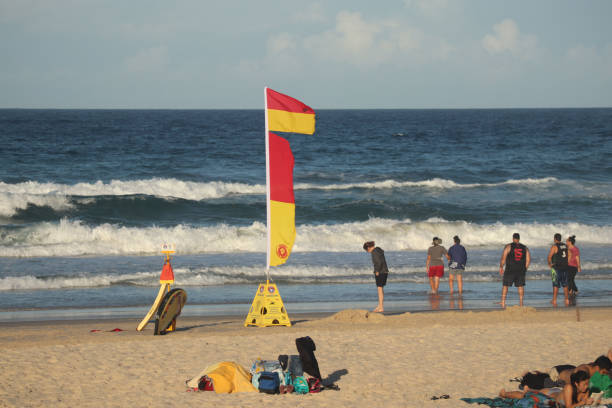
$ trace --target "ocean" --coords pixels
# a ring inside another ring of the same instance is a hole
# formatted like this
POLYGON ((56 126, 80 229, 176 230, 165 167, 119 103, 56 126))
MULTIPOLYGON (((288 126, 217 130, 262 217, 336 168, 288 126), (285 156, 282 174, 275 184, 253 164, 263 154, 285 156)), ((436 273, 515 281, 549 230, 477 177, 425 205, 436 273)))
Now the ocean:
MULTIPOLYGON (((525 306, 550 307, 551 283, 546 258, 554 233, 574 236, 581 251, 582 271, 577 277, 579 306, 612 305, 612 109, 318 110, 315 135, 280 134, 290 141, 296 163, 294 174, 297 236, 293 252, 285 265, 270 269, 288 312, 332 312, 348 308, 374 308, 377 301, 370 256, 362 248, 363 241, 374 240, 385 252, 390 271, 384 308, 391 312, 495 308, 502 288, 498 268, 502 248, 517 231, 532 253, 532 264, 527 275, 525 306), (469 254, 462 298, 449 294, 445 275, 439 297, 431 297, 425 269, 426 252, 434 236, 441 237, 446 248, 458 234, 469 254)), ((264 114, 262 110, 11 110, 0 111, 0 321, 124 317, 143 317, 156 296, 164 256, 159 252, 162 243, 174 243, 178 251, 172 258, 177 287, 185 288, 188 298, 184 315, 246 315, 258 285, 266 279, 266 227, 264 114)), ((518 304, 516 289, 510 288, 507 305, 518 304)))

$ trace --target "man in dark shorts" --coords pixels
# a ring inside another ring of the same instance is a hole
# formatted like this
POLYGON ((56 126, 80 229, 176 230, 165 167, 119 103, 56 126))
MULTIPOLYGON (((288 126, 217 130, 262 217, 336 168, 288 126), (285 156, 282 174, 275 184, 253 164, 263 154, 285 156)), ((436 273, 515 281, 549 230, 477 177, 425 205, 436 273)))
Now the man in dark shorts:
POLYGON ((384 312, 384 308, 383 304, 384 298, 384 291, 383 289, 387 282, 388 270, 383 250, 379 247, 375 247, 375 241, 369 241, 363 244, 363 249, 371 254, 374 270, 375 279, 378 292, 378 306, 372 312, 384 312))
POLYGON ((557 299, 559 288, 563 286, 563 290, 565 299, 565 306, 569 305, 568 270, 568 249, 566 244, 562 242, 562 238, 561 234, 557 233, 554 236, 554 243, 551 248, 548 255, 548 264, 551 269, 551 274, 553 289, 553 297, 551 302, 553 306, 557 306, 557 299))
POLYGON ((503 283, 501 299, 500 303, 503 309, 506 305, 506 298, 509 286, 513 285, 517 287, 519 296, 519 305, 523 306, 525 280, 526 272, 530 264, 530 253, 527 247, 520 243, 520 234, 514 233, 512 243, 506 245, 502 254, 500 261, 500 267, 499 272, 503 279, 503 283))

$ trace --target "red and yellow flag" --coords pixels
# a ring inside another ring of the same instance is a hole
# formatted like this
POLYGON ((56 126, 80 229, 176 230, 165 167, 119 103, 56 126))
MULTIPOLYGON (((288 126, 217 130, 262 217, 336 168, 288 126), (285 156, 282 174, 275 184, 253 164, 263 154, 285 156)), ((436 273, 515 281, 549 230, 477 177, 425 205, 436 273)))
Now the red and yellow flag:
POLYGON ((270 169, 270 199, 269 203, 270 211, 269 229, 270 237, 270 266, 275 266, 285 263, 291 252, 296 237, 295 222, 295 204, 293 186, 293 178, 294 158, 288 141, 270 131, 269 135, 270 169))
POLYGON ((275 131, 296 133, 309 134, 313 134, 315 130, 315 113, 313 109, 298 100, 268 88, 266 88, 268 131, 275 131))
POLYGON ((293 186, 293 178, 294 158, 288 141, 269 131, 275 131, 308 134, 313 134, 315 130, 315 113, 313 109, 298 100, 265 87, 266 109, 266 128, 268 140, 268 174, 268 237, 269 241, 268 266, 277 266, 285 263, 290 255, 296 237, 295 220, 295 204, 293 186))

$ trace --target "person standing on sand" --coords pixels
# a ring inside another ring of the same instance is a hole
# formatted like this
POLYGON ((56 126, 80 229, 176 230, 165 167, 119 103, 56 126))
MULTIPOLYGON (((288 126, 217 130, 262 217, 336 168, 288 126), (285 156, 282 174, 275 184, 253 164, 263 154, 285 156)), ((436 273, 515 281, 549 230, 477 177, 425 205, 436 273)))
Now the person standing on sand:
POLYGON ((453 294, 453 281, 455 274, 457 279, 457 285, 460 297, 462 294, 462 275, 466 265, 467 261, 467 253, 464 247, 460 243, 460 239, 458 236, 454 236, 453 239, 455 244, 449 248, 448 253, 450 257, 449 264, 449 282, 450 294, 453 294))
POLYGON ((428 249, 426 263, 426 271, 428 275, 431 289, 431 294, 437 295, 438 291, 440 278, 442 278, 444 274, 444 264, 442 260, 442 255, 446 256, 449 261, 450 259, 447 250, 441 245, 442 241, 440 238, 434 236, 432 246, 428 249))
MULTIPOLYGON (((575 235, 574 235, 567 238, 566 243, 568 250, 568 288, 570 296, 576 296, 578 289, 575 283, 575 277, 577 273, 581 272, 580 253, 579 249, 575 245, 575 235)), ((612 348, 611 351, 612 354, 612 348)))
POLYGON ((553 306, 557 306, 557 299, 559 287, 563 287, 565 302, 565 306, 569 305, 568 288, 568 249, 567 245, 561 242, 562 238, 561 234, 555 232, 554 237, 554 242, 549 252, 547 260, 548 260, 548 265, 551 269, 551 273, 553 289, 553 297, 551 302, 553 306))
POLYGON ((509 286, 515 285, 517 287, 519 296, 519 305, 523 307, 525 279, 526 272, 530 264, 530 253, 527 247, 520 243, 520 237, 519 233, 514 233, 512 243, 506 245, 501 256, 499 273, 503 278, 503 285, 500 306, 505 309, 506 303, 506 298, 509 286))
POLYGON ((389 271, 387 265, 383 250, 379 247, 375 247, 375 241, 368 241, 363 244, 363 249, 371 254, 375 278, 378 294, 378 306, 372 312, 384 312, 384 308, 383 304, 384 300, 384 287, 386 284, 389 271))

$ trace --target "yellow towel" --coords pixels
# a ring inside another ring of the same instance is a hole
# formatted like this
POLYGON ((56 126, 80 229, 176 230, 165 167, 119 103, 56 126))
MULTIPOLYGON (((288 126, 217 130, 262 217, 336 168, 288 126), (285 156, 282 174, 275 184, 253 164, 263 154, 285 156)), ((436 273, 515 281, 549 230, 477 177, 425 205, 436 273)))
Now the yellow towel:
POLYGON ((233 362, 221 362, 208 367, 197 376, 187 382, 187 386, 191 388, 197 388, 199 380, 202 376, 206 375, 212 379, 215 392, 220 393, 245 392, 257 392, 258 390, 251 384, 251 374, 241 366, 233 362))

